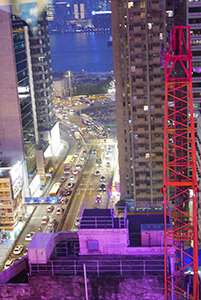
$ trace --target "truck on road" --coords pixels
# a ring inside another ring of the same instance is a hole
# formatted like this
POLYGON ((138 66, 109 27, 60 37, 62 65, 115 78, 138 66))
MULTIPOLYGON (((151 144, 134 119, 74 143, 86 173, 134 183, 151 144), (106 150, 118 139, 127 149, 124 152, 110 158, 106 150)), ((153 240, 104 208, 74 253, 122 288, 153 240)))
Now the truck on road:
POLYGON ((80 138, 80 133, 77 131, 75 131, 74 134, 76 140, 79 140, 80 138))

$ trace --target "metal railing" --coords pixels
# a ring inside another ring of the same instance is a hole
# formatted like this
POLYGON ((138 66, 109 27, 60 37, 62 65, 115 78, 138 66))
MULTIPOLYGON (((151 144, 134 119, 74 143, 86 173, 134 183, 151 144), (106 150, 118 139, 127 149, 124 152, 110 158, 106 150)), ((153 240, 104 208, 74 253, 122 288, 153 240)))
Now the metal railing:
POLYGON ((127 227, 127 223, 124 217, 119 218, 115 218, 111 216, 93 216, 87 217, 89 216, 85 216, 81 219, 79 228, 81 229, 94 228, 125 228, 127 227))
POLYGON ((162 259, 153 260, 141 259, 135 259, 135 260, 124 258, 122 259, 94 260, 68 260, 64 259, 60 260, 53 260, 44 265, 34 264, 29 263, 30 269, 30 276, 36 274, 45 275, 49 275, 53 276, 56 275, 83 276, 84 272, 83 267, 85 263, 86 267, 87 276, 115 275, 118 276, 133 276, 135 275, 140 276, 151 275, 164 276, 164 260, 162 259))

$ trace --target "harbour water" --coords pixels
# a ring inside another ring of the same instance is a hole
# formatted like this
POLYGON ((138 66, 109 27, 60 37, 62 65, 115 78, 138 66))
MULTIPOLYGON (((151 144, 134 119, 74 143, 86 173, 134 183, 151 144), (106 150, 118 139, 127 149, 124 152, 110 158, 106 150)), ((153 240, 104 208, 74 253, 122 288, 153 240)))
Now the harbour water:
POLYGON ((92 73, 104 73, 113 71, 113 51, 112 47, 108 47, 107 42, 109 40, 111 33, 83 33, 56 33, 50 34, 50 44, 51 50, 52 66, 53 72, 60 72, 70 71, 77 72, 86 71, 92 73))

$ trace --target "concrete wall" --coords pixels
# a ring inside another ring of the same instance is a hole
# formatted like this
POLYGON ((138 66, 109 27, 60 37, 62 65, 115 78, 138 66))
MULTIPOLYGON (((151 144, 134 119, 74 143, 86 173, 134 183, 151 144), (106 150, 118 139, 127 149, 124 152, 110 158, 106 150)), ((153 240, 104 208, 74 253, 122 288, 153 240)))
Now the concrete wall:
POLYGON ((79 238, 80 252, 81 255, 96 254, 125 254, 126 249, 129 243, 128 238, 129 240, 128 234, 128 230, 129 229, 126 228, 122 229, 79 229, 78 234, 79 238), (97 251, 93 251, 93 252, 88 250, 88 240, 94 240, 98 241, 98 244, 99 248, 97 251))
MULTIPOLYGON (((136 278, 111 276, 106 276, 104 277, 89 277, 88 284, 88 288, 89 300, 164 300, 163 279, 156 276, 152 276, 146 277, 136 276, 136 278)), ((0 286, 0 300, 4 299, 9 300, 40 300, 44 299, 53 300, 59 299, 66 300, 85 300, 84 282, 83 277, 76 277, 54 276, 56 277, 42 276, 38 275, 29 278, 29 284, 9 284, 5 286, 0 286)))

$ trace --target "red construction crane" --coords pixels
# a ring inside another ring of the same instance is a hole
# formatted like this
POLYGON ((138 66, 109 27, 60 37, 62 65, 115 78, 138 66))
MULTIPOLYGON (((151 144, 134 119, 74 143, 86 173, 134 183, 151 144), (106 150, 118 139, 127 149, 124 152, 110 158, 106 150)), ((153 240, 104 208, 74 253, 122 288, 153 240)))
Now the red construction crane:
POLYGON ((190 41, 190 26, 179 26, 174 27, 168 53, 165 54, 165 113, 164 136, 164 160, 163 183, 164 209, 164 224, 165 272, 165 300, 170 299, 183 299, 199 300, 198 260, 198 243, 197 220, 197 197, 198 191, 196 173, 196 156, 194 126, 192 90, 192 57, 190 41), (187 281, 188 276, 193 276, 193 286, 192 291, 188 288, 187 281), (168 223, 171 217, 172 225, 170 229, 168 223), (193 213, 189 213, 191 204, 193 213), (188 250, 193 247, 192 253, 188 250))

